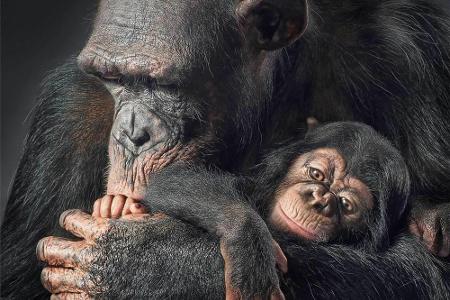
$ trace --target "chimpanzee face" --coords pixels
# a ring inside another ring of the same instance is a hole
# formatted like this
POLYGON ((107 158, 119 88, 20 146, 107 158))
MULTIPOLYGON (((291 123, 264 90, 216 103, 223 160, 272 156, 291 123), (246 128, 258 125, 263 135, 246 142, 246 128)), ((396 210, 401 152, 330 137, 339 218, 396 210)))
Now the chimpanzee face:
POLYGON ((306 4, 300 0, 294 5, 286 0, 275 1, 263 0, 102 0, 91 37, 79 57, 79 65, 86 72, 96 76, 103 82, 115 104, 115 109, 109 149, 110 161, 108 184, 108 193, 125 195, 138 199, 142 198, 151 173, 177 160, 193 159, 202 155, 212 156, 207 151, 217 151, 219 141, 231 148, 235 146, 226 142, 230 139, 244 140, 257 122, 261 108, 271 93, 271 69, 274 62, 274 53, 269 51, 283 47, 298 38, 306 26, 306 4))
POLYGON ((374 198, 366 184, 346 171, 346 163, 344 159, 334 148, 320 148, 302 155, 293 163, 275 195, 275 205, 271 217, 271 222, 277 227, 304 239, 324 242, 332 240, 337 237, 341 238, 351 233, 357 233, 366 230, 368 216, 374 207, 374 198))

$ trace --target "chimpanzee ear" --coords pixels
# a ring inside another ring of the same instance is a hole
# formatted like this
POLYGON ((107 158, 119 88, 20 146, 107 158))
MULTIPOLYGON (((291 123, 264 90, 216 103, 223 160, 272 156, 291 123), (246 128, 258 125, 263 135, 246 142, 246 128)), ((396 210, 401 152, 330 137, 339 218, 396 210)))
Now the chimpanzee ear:
POLYGON ((287 46, 299 38, 304 32, 307 26, 308 20, 308 7, 307 0, 239 0, 236 12, 240 23, 243 27, 248 40, 254 44, 256 48, 267 50, 275 50, 287 46))

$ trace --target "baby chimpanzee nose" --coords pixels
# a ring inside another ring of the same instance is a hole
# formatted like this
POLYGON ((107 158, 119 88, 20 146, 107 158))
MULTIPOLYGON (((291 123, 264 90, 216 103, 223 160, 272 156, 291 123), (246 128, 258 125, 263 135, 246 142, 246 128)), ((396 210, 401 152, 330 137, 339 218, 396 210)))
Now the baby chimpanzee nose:
POLYGON ((329 191, 329 188, 322 184, 314 184, 308 186, 308 191, 310 196, 309 199, 311 207, 318 213, 326 217, 333 218, 337 211, 337 199, 335 195, 329 191))
POLYGON ((171 135, 166 123, 158 116, 152 112, 146 107, 142 105, 130 103, 123 106, 118 110, 112 130, 113 137, 123 146, 136 155, 140 154, 141 152, 152 148, 158 145, 162 146, 168 143, 171 135))

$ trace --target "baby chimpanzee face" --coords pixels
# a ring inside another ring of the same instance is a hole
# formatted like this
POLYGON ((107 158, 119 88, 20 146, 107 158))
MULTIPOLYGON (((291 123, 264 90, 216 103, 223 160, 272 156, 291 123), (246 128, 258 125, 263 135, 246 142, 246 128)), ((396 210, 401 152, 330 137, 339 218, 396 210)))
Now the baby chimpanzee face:
POLYGON ((367 228, 370 213, 374 206, 374 198, 366 184, 346 171, 346 161, 334 148, 321 148, 303 154, 297 158, 291 166, 275 194, 274 208, 270 217, 271 223, 282 230, 304 239, 325 242, 335 239, 344 239, 350 235, 362 234, 367 228))

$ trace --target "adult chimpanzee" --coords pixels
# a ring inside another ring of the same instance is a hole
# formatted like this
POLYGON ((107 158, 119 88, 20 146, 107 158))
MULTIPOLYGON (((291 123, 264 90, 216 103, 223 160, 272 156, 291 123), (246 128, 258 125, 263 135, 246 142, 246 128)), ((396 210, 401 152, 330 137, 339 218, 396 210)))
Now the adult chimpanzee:
MULTIPOLYGON (((27 296, 42 294, 36 277, 38 270, 32 249, 39 238, 54 231, 56 216, 65 209, 73 207, 89 208, 96 197, 102 196, 104 183, 108 186, 108 192, 141 198, 151 172, 177 159, 197 157, 215 161, 225 169, 233 170, 251 164, 243 153, 252 153, 245 147, 262 135, 266 144, 273 144, 275 133, 292 134, 312 111, 320 120, 354 118, 371 124, 394 141, 402 150, 413 175, 416 194, 426 196, 425 208, 419 208, 414 216, 419 231, 430 237, 438 237, 433 245, 445 251, 448 238, 446 223, 449 165, 449 124, 444 119, 450 109, 447 102, 449 26, 445 12, 437 2, 413 0, 369 1, 309 1, 287 0, 210 0, 136 1, 102 0, 91 39, 79 59, 81 68, 99 78, 82 73, 72 64, 62 68, 49 78, 41 98, 8 204, 6 220, 2 229, 2 270, 10 270, 2 277, 3 295, 27 296), (304 37, 285 51, 271 51, 295 41, 304 30, 309 14, 309 28, 304 37), (335 101, 333 105, 319 105, 324 99, 335 101), (111 134, 108 158, 106 148, 111 134)), ((187 264, 196 265, 196 257, 217 255, 217 248, 203 244, 206 238, 195 238, 175 221, 153 220, 134 224, 119 222, 113 224, 113 233, 101 237, 105 247, 126 248, 144 241, 140 231, 143 225, 160 243, 152 250, 171 251, 171 257, 188 254, 193 257, 187 264), (166 234, 174 225, 180 238, 166 234)), ((103 279, 102 287, 125 277, 112 272, 103 279)), ((116 263, 114 270, 119 271, 122 253, 114 252, 116 263)), ((183 278, 180 283, 198 282, 196 277, 183 278)), ((211 286, 208 281, 199 281, 199 290, 211 286)), ((136 283, 145 276, 131 280, 136 283)))

